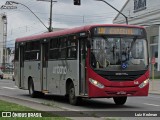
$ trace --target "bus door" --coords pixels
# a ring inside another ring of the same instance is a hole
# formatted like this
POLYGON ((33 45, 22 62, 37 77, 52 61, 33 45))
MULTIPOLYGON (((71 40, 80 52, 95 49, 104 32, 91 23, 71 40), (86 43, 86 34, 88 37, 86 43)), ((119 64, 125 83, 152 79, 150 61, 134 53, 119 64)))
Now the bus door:
POLYGON ((41 75, 40 73, 41 77, 40 75, 41 81, 42 85, 41 83, 42 91, 47 91, 48 90, 47 87, 48 89, 47 84, 47 75, 48 61, 48 42, 45 42, 41 44, 41 64, 40 62, 41 68, 41 75))
POLYGON ((80 71, 80 75, 78 76, 80 76, 79 80, 81 81, 79 81, 80 87, 80 94, 82 95, 86 95, 87 91, 86 84, 86 51, 87 51, 85 39, 80 39, 80 45, 79 43, 80 47, 79 46, 80 50, 79 48, 80 52, 79 56, 80 55, 79 57, 81 59, 79 60, 80 62, 80 68, 79 66, 80 71))
POLYGON ((20 46, 20 55, 19 53, 20 57, 19 55, 20 63, 20 71, 19 74, 20 72, 19 79, 19 88, 23 88, 24 86, 24 46, 20 46))

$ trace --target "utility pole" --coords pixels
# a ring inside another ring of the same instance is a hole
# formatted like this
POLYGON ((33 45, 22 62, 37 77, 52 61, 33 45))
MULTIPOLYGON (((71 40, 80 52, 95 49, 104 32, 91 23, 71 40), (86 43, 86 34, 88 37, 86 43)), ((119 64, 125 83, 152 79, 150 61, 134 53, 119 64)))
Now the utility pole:
MULTIPOLYGON (((3 54, 2 59, 0 55, 0 60, 1 58, 0 62, 2 63, 2 67, 3 65, 5 69, 6 63, 10 62, 8 60, 8 56, 6 46, 7 42, 6 44, 7 40, 7 16, 5 14, 1 14, 0 16, 1 16, 0 20, 1 18, 0 22, 1 20, 3 24, 1 25, 1 29, 3 30, 0 30, 4 32, 1 33, 3 37, 2 38, 0 37, 3 41, 2 40, 3 47, 3 51, 1 48, 0 52, 2 53, 2 56, 3 54)), ((13 5, 12 4, 11 2, 7 1, 6 2, 4 6, 3 4, 0 8, 1 9, 17 9, 17 7, 13 5)))
POLYGON ((49 28, 49 32, 53 31, 52 26, 52 7, 53 5, 52 4, 53 0, 51 0, 50 9, 50 20, 49 24, 50 22, 49 28))
POLYGON ((0 63, 2 63, 2 67, 3 65, 5 69, 5 65, 7 61, 6 48, 7 33, 7 16, 4 14, 0 14, 0 27, 1 25, 0 32, 1 30, 0 37, 0 41, 2 45, 0 49, 1 54, 0 57, 0 63))
POLYGON ((38 0, 36 1, 41 1, 50 2, 50 12, 49 25, 49 29, 48 27, 49 32, 52 32, 53 31, 52 24, 52 12, 53 2, 57 2, 58 1, 48 0, 38 0))

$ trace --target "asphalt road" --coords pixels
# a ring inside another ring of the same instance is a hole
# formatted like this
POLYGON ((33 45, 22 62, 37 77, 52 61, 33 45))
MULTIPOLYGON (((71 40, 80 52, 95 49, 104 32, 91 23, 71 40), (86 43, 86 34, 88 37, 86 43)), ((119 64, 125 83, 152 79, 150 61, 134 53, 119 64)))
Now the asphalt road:
MULTIPOLYGON (((0 80, 0 96, 8 96, 12 98, 18 98, 19 100, 21 99, 27 101, 31 101, 44 104, 47 105, 52 105, 52 107, 56 107, 56 109, 62 111, 60 110, 75 111, 95 111, 97 112, 93 114, 95 115, 97 113, 98 115, 97 111, 150 111, 150 112, 152 111, 156 113, 156 110, 159 116, 160 106, 160 95, 156 94, 149 94, 149 96, 147 97, 129 97, 127 100, 126 104, 122 106, 119 106, 115 105, 113 99, 99 98, 101 99, 83 99, 83 100, 80 106, 73 106, 69 104, 67 100, 63 97, 50 95, 46 96, 43 98, 31 98, 28 93, 28 90, 21 90, 16 87, 13 81, 9 80, 0 80)), ((45 107, 43 110, 45 111, 45 107)), ((26 102, 25 104, 27 104, 26 102)))

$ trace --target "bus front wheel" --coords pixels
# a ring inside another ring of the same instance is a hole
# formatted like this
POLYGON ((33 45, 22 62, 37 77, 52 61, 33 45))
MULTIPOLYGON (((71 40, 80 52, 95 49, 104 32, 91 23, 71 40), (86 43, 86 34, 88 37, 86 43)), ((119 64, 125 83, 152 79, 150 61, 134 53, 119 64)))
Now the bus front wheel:
POLYGON ((73 105, 77 105, 78 103, 78 97, 75 96, 75 89, 73 84, 72 82, 69 86, 69 103, 73 105))
POLYGON ((113 97, 113 99, 116 105, 124 105, 127 99, 127 97, 113 97))

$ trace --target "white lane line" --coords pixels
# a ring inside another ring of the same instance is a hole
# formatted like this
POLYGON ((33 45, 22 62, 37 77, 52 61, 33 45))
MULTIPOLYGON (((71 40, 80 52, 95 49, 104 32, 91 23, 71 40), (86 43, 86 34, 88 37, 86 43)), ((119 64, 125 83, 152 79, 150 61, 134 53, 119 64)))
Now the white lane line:
POLYGON ((160 105, 153 104, 145 103, 144 102, 145 105, 156 106, 156 107, 160 106, 160 105))
POLYGON ((80 111, 78 110, 66 107, 60 107, 63 109, 73 111, 80 111))
POLYGON ((3 87, 1 88, 10 89, 16 89, 18 88, 7 87, 3 87))

